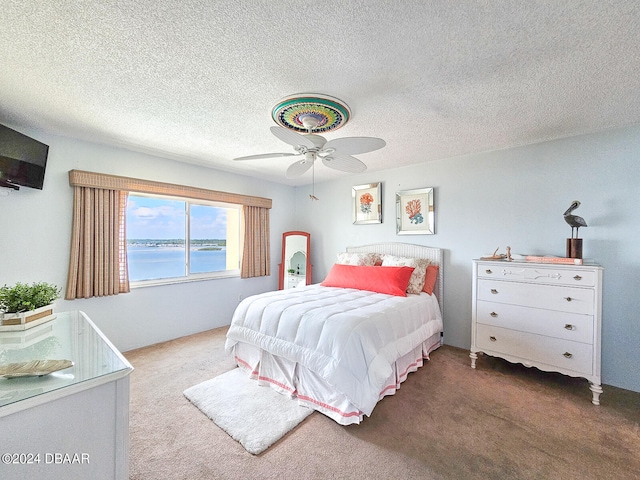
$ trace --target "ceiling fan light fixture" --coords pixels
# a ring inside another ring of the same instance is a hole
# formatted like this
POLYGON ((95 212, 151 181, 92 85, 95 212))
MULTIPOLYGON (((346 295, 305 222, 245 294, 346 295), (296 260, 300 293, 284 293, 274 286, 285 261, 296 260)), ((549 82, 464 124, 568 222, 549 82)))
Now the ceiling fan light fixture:
MULTIPOLYGON (((299 94, 282 99, 273 109, 272 118, 280 126, 272 126, 270 130, 274 136, 293 147, 296 154, 286 153, 262 154, 236 158, 233 160, 245 160, 297 156, 304 155, 304 159, 290 165, 285 174, 287 178, 293 178, 301 175, 313 168, 317 158, 321 158, 324 165, 333 169, 349 173, 360 173, 366 170, 366 164, 351 155, 376 151, 387 144, 383 139, 371 137, 344 137, 328 141, 318 133, 338 129, 349 120, 351 114, 348 105, 336 98, 318 94, 299 94)), ((310 196, 312 200, 318 200, 313 191, 310 196)), ((316 183, 312 169, 312 186, 316 183)))

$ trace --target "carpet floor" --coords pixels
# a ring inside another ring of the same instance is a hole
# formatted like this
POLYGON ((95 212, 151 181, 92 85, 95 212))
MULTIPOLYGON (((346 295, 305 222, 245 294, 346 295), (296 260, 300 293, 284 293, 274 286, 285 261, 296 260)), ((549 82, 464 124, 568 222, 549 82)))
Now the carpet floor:
POLYGON ((130 478, 134 480, 191 479, 440 479, 640 479, 640 394, 605 385, 600 407, 592 405, 587 381, 531 369, 486 356, 479 357, 477 370, 470 369, 468 351, 446 346, 435 351, 424 367, 411 374, 395 395, 384 398, 362 424, 344 427, 316 412, 291 432, 260 455, 252 455, 215 425, 183 396, 183 390, 234 368, 234 362, 224 351, 225 327, 124 353, 135 369, 131 376, 131 404, 130 423, 131 441, 130 478))

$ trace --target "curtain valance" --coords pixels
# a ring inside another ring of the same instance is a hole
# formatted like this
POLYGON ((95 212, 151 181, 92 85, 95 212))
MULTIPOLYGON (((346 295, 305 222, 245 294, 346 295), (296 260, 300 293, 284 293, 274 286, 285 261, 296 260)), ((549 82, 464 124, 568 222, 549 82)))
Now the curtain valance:
POLYGON ((211 190, 194 187, 153 181, 77 170, 70 170, 69 175, 70 185, 100 189, 116 190, 152 194, 175 196, 203 200, 204 200, 272 209, 272 199, 211 190))

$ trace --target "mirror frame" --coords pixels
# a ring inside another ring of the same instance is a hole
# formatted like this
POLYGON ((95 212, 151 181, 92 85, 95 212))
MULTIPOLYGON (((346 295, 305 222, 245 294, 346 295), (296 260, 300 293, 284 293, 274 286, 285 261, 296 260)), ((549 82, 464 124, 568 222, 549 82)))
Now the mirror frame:
POLYGON ((434 187, 401 191, 396 193, 396 211, 397 235, 426 234, 435 234, 435 218, 434 195, 434 187), (408 215, 407 210, 409 202, 418 202, 420 219, 418 221, 414 220, 408 215))
POLYGON ((310 233, 301 231, 289 231, 282 234, 282 239, 281 262, 279 265, 279 284, 278 286, 279 290, 284 289, 285 273, 286 247, 286 239, 290 236, 302 236, 306 237, 306 264, 305 269, 306 277, 305 279, 306 285, 310 285, 312 281, 312 266, 310 260, 310 233))

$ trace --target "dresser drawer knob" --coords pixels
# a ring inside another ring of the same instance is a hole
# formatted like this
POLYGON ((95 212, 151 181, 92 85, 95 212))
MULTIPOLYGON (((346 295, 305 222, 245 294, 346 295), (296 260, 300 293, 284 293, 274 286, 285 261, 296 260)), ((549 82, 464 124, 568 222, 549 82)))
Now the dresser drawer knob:
POLYGON ((491 274, 493 273, 491 269, 486 269, 486 274, 491 274))
POLYGON ((494 294, 498 294, 498 293, 497 289, 491 289, 491 293, 494 294))
POLYGON ((579 281, 583 278, 579 275, 575 275, 573 278, 575 279, 573 280, 579 281))
POLYGON ((566 358, 572 358, 573 355, 571 353, 567 352, 566 352, 562 355, 566 358))
POLYGON ((490 336, 489 338, 491 342, 496 342, 497 340, 495 336, 490 336))
POLYGON ((498 317, 498 314, 496 312, 492 312, 491 311, 490 316, 494 318, 498 317))
POLYGON ((570 324, 565 324, 564 328, 568 330, 574 330, 574 326, 570 324))
POLYGON ((566 301, 571 302, 572 300, 573 299, 569 296, 570 297, 564 297, 566 301))

